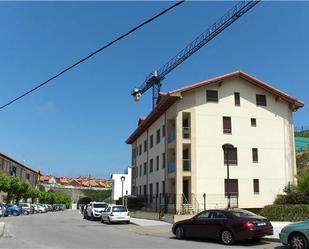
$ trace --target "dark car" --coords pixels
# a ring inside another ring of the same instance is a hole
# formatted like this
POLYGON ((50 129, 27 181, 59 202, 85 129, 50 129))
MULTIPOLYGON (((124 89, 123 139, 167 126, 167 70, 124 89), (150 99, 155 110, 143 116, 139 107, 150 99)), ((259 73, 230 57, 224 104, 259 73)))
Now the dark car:
POLYGON ((189 238, 201 238, 218 239, 224 244, 228 245, 237 240, 238 241, 250 239, 259 239, 267 235, 273 235, 273 228, 270 222, 266 218, 242 209, 230 209, 228 210, 207 210, 200 213, 190 219, 177 222, 173 225, 172 231, 178 239, 189 238))

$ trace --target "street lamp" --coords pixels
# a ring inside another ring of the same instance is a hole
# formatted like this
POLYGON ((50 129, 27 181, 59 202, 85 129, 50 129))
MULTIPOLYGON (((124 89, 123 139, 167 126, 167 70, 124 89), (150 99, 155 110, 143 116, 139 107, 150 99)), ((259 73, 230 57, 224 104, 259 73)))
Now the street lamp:
POLYGON ((229 168, 229 157, 230 151, 234 149, 234 146, 231 144, 227 143, 223 145, 222 144, 222 148, 224 152, 224 155, 226 155, 227 167, 227 188, 228 204, 228 208, 232 207, 231 206, 230 199, 230 189, 229 168))
POLYGON ((123 192, 124 186, 125 176, 121 176, 121 179, 120 177, 122 184, 122 205, 124 205, 124 197, 123 192))

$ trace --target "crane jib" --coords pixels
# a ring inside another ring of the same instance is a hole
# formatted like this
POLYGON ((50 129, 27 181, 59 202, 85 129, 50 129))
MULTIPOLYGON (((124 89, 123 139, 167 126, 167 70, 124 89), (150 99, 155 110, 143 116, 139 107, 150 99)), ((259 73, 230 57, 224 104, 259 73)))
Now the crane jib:
POLYGON ((244 14, 257 4, 261 0, 255 0, 253 1, 243 1, 238 3, 226 13, 203 33, 190 43, 175 56, 171 59, 163 66, 157 71, 148 75, 144 82, 139 88, 135 88, 132 92, 132 94, 135 98, 138 93, 138 99, 134 99, 139 100, 140 96, 153 86, 153 108, 155 107, 156 103, 160 90, 161 82, 169 72, 170 72, 196 52, 206 44, 214 38, 238 19, 244 14))

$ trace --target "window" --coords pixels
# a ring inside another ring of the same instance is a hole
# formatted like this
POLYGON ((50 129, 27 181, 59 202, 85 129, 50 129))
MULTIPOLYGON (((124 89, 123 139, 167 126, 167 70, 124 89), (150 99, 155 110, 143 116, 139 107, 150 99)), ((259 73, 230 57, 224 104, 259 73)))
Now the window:
POLYGON ((209 218, 214 219, 224 219, 227 217, 221 212, 217 211, 214 211, 210 212, 209 218))
POLYGON ((207 90, 206 93, 206 101, 209 102, 218 102, 218 91, 214 90, 207 90))
POLYGON ((147 140, 144 140, 144 152, 148 151, 147 150, 147 140))
POLYGON ((223 133, 226 134, 231 134, 232 132, 231 121, 231 117, 223 117, 223 133))
POLYGON ((165 181, 162 181, 162 193, 165 194, 165 181))
POLYGON ((150 159, 150 173, 153 172, 153 159, 150 159))
POLYGON ((256 127, 256 118, 251 118, 251 125, 252 127, 256 127))
POLYGON ((147 162, 145 162, 144 165, 144 175, 148 174, 147 173, 147 162))
POLYGON ((235 92, 234 94, 234 98, 235 106, 240 106, 240 93, 239 92, 235 92))
POLYGON ((140 177, 142 174, 142 165, 140 165, 140 177))
POLYGON ((267 106, 266 95, 264 95, 256 94, 256 105, 261 106, 267 106))
POLYGON ((11 177, 12 176, 16 176, 17 174, 17 170, 15 166, 12 166, 10 172, 11 177))
POLYGON ((142 144, 140 144, 139 147, 139 155, 143 154, 142 153, 142 144))
POLYGON ((230 150, 229 150, 225 152, 224 153, 224 163, 226 166, 227 162, 227 156, 229 160, 229 165, 237 165, 238 162, 237 157, 237 148, 235 148, 230 150))
POLYGON ((142 194, 142 190, 140 185, 139 187, 139 194, 141 197, 142 194))
POLYGON ((147 185, 144 185, 143 188, 143 193, 145 197, 147 194, 147 185))
POLYGON ((259 179, 253 179, 253 184, 254 194, 259 194, 259 179))
POLYGON ((159 192, 159 182, 157 182, 156 185, 156 195, 158 198, 159 192))
POLYGON ((225 181, 225 196, 228 196, 228 191, 230 195, 231 196, 238 196, 238 179, 229 179, 229 181, 226 178, 225 181), (229 182, 229 184, 227 183, 229 182), (227 186, 229 185, 229 187, 227 186), (229 192, 228 190, 229 189, 229 192))
POLYGON ((253 162, 258 162, 258 149, 256 148, 252 148, 252 158, 253 162))
POLYGON ((153 146, 153 135, 151 135, 150 138, 150 148, 154 147, 153 146))
POLYGON ((204 220, 209 218, 210 211, 209 213, 209 211, 205 211, 199 214, 195 217, 197 220, 204 220))
POLYGON ((160 137, 161 139, 160 130, 159 128, 156 132, 156 144, 160 143, 160 137))
POLYGON ((28 173, 26 173, 26 179, 29 180, 30 180, 30 174, 28 173))
POLYGON ((163 125, 162 128, 162 137, 165 137, 165 125, 163 125))
POLYGON ((158 172, 159 168, 159 156, 157 156, 156 159, 156 169, 158 172))
POLYGON ((153 184, 150 184, 149 186, 149 190, 150 194, 149 192, 150 197, 149 200, 150 198, 150 203, 152 203, 153 197, 153 184))
POLYGON ((165 168, 165 153, 162 153, 162 168, 165 168))

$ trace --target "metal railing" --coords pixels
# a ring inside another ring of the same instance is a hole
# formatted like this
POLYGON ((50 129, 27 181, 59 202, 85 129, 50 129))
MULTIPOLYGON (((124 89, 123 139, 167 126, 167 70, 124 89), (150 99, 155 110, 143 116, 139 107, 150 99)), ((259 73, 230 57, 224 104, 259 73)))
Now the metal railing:
POLYGON ((189 159, 183 159, 183 171, 191 171, 191 160, 189 159))
POLYGON ((176 140, 176 130, 173 130, 169 132, 168 135, 168 140, 167 138, 168 143, 170 143, 176 140))
POLYGON ((183 127, 183 139, 190 139, 191 137, 191 132, 190 127, 183 127))
POLYGON ((168 162, 168 173, 171 174, 169 173, 174 173, 176 170, 176 163, 174 162, 168 162))

